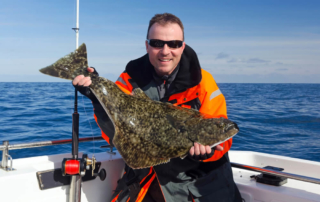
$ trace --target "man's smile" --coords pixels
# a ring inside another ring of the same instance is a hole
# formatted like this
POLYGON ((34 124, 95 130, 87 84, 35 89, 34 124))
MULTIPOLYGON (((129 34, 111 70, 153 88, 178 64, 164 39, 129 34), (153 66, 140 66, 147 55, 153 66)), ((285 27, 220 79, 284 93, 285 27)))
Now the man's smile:
POLYGON ((173 59, 159 59, 160 62, 168 62, 172 60, 173 59))

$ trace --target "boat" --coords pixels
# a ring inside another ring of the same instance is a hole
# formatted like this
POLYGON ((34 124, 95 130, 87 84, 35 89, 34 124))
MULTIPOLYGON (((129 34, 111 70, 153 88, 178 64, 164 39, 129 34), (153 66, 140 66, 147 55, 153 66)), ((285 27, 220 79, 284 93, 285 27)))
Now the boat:
MULTIPOLYGON (((300 159, 268 154, 248 151, 238 151, 230 150, 229 155, 232 166, 233 177, 239 189, 244 202, 301 202, 320 201, 320 162, 309 161, 300 159), (280 178, 285 178, 285 184, 281 184, 273 185, 257 182, 258 176, 262 173, 280 178)), ((0 147, 2 151, 2 157, 0 173, 0 179, 1 201, 19 202, 66 201, 70 198, 70 177, 62 177, 61 172, 62 159, 71 158, 71 154, 61 154, 17 159, 13 159, 9 156, 11 150, 53 145, 69 144, 73 141, 69 138, 68 140, 50 141, 15 144, 10 144, 6 140, 0 147)), ((90 179, 91 171, 88 170, 81 183, 81 202, 96 202, 109 201, 113 192, 116 187, 118 179, 122 176, 125 164, 119 153, 106 146, 106 152, 101 152, 94 155, 100 165, 99 170, 105 169, 106 173, 105 179, 98 176, 94 178, 90 179)), ((87 138, 80 138, 78 142, 90 141, 94 139, 103 141, 101 137, 89 137, 87 138)), ((79 152, 79 157, 83 154, 79 152)))
MULTIPOLYGON (((110 145, 103 146, 107 151, 89 155, 78 153, 78 142, 96 141, 99 140, 104 141, 101 136, 95 137, 79 138, 77 132, 72 134, 72 139, 60 140, 51 140, 38 142, 11 144, 7 141, 3 141, 2 145, 0 145, 0 151, 2 151, 2 160, 0 166, 0 179, 1 201, 20 202, 41 202, 45 201, 50 202, 62 201, 77 202, 99 202, 110 201, 117 184, 118 179, 123 175, 125 163, 119 153, 113 149, 110 145), (11 150, 67 144, 72 144, 72 154, 60 154, 16 159, 12 159, 10 155, 11 150), (84 167, 81 171, 77 170, 72 173, 66 172, 67 163, 75 159, 86 163, 84 167)), ((233 176, 238 187, 244 202, 299 202, 320 201, 320 162, 311 161, 281 156, 248 151, 236 151, 230 150, 229 155, 231 161, 233 176)), ((79 0, 77 0, 77 22, 75 30, 76 34, 76 48, 78 47, 79 27, 79 0)), ((73 132, 78 130, 76 120, 73 124, 73 132)), ((78 120, 76 108, 77 103, 75 102, 75 110, 74 117, 78 120)), ((77 91, 75 94, 75 101, 77 100, 77 91)))

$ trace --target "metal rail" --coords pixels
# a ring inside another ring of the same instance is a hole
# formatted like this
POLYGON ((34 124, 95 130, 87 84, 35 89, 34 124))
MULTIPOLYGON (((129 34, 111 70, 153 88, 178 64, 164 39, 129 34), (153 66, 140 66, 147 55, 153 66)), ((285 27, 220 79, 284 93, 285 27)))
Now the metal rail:
MULTIPOLYGON (((2 145, 0 146, 0 150, 4 150, 8 149, 9 150, 13 150, 29 148, 39 147, 57 145, 68 144, 72 143, 72 139, 66 139, 62 140, 44 141, 28 143, 15 144, 9 145, 7 142, 7 145, 2 145)), ((100 136, 93 136, 95 137, 91 137, 79 138, 79 142, 87 142, 97 140, 102 140, 104 139, 100 136)))
POLYGON ((241 164, 231 162, 231 166, 235 168, 238 168, 253 171, 262 173, 267 174, 273 175, 275 176, 284 177, 301 181, 303 181, 318 184, 320 184, 320 179, 310 177, 294 174, 278 171, 271 170, 263 168, 257 167, 241 164))
MULTIPOLYGON (((294 174, 278 171, 271 170, 263 168, 257 167, 231 162, 231 166, 235 168, 237 168, 268 174, 281 177, 286 177, 292 179, 318 184, 320 184, 320 179, 305 176, 294 174)), ((61 140, 45 141, 28 143, 18 144, 9 145, 9 142, 5 141, 4 145, 0 145, 0 150, 6 151, 11 150, 39 147, 57 145, 68 144, 72 143, 72 139, 64 139, 66 140, 61 140)), ((79 142, 87 142, 97 140, 102 140, 104 139, 100 136, 93 136, 95 137, 91 137, 79 138, 79 142)), ((0 166, 1 167, 7 167, 7 161, 2 161, 2 166, 0 166)), ((3 155, 7 155, 7 153, 3 155)))

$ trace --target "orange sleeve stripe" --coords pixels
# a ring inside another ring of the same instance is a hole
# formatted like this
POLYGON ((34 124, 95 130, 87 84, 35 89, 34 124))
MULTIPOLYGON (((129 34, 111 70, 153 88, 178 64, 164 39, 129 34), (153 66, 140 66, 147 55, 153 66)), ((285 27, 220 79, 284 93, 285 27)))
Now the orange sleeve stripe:
POLYGON ((129 73, 123 73, 119 76, 123 82, 119 81, 114 82, 119 86, 121 86, 131 92, 133 89, 133 87, 129 81, 132 78, 127 74, 129 73), (123 83, 124 82, 126 83, 123 83))
POLYGON ((98 121, 96 116, 94 113, 94 118, 101 131, 101 134, 104 139, 108 142, 109 145, 111 143, 108 141, 110 141, 108 136, 102 131, 98 123, 98 121))
POLYGON ((114 198, 113 198, 111 202, 116 202, 116 200, 117 200, 119 196, 122 191, 120 191, 118 195, 114 198))
POLYGON ((141 180, 140 184, 142 184, 145 179, 153 172, 153 167, 150 167, 150 171, 149 171, 148 175, 147 175, 141 180))
POLYGON ((191 106, 189 105, 185 105, 183 104, 180 106, 186 108, 191 109, 191 106))
POLYGON ((138 195, 136 202, 142 202, 152 182, 156 176, 156 174, 154 173, 150 180, 142 187, 138 195))
POLYGON ((116 81, 115 84, 117 84, 117 85, 122 87, 123 88, 127 89, 128 88, 127 85, 123 84, 122 82, 116 81))
POLYGON ((125 88, 121 85, 116 84, 118 85, 118 86, 124 93, 129 94, 131 93, 131 91, 125 88))

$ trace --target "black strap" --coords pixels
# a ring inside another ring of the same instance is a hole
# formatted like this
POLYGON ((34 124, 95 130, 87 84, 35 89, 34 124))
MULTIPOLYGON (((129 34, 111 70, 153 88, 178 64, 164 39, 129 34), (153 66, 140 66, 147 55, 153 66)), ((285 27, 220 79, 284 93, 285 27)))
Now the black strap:
POLYGON ((127 174, 126 180, 126 184, 129 190, 129 192, 130 202, 134 202, 138 196, 139 193, 142 187, 144 187, 151 179, 154 173, 154 169, 151 173, 149 173, 149 169, 143 171, 146 171, 146 173, 141 175, 141 173, 140 172, 144 170, 137 170, 138 172, 138 174, 131 168, 126 165, 126 176, 127 174), (141 181, 144 176, 147 176, 144 181, 140 184, 141 181))
POLYGON ((132 184, 128 186, 129 191, 129 195, 130 199, 129 202, 135 202, 141 189, 140 184, 137 182, 136 182, 132 183, 132 184))
POLYGON ((136 201, 136 199, 141 189, 140 184, 139 175, 136 174, 133 169, 128 169, 127 173, 127 177, 126 184, 129 190, 129 192, 130 202, 132 202, 136 201))

